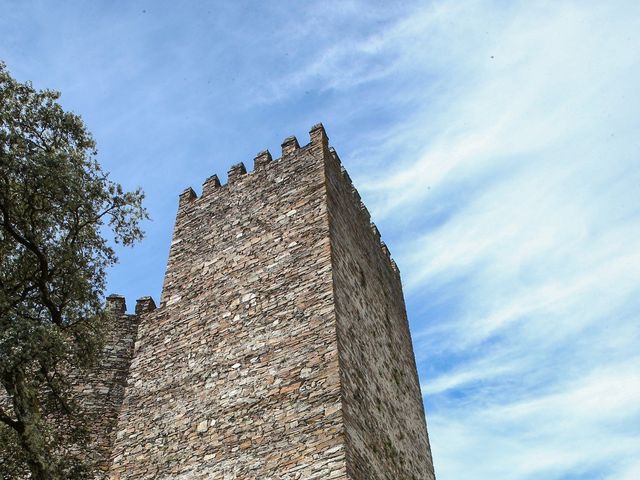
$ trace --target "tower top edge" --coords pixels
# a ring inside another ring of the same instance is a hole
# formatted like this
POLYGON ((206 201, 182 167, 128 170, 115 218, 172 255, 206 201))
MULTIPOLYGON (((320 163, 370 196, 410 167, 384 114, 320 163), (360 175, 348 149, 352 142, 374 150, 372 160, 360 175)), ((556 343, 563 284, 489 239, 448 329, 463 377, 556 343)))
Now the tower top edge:
POLYGON ((322 123, 317 123, 311 127, 309 132, 310 142, 302 146, 300 145, 296 136, 289 136, 282 141, 281 148, 281 157, 273 159, 272 155, 268 149, 263 150, 256 154, 253 160, 253 170, 248 170, 243 161, 239 162, 231 166, 228 171, 226 184, 221 182, 217 174, 211 175, 204 181, 200 198, 191 187, 186 187, 179 196, 179 204, 182 206, 210 196, 214 192, 220 189, 224 189, 244 179, 247 175, 251 175, 264 169, 270 164, 285 161, 303 152, 318 149, 319 151, 328 152, 330 147, 328 145, 328 137, 322 123))

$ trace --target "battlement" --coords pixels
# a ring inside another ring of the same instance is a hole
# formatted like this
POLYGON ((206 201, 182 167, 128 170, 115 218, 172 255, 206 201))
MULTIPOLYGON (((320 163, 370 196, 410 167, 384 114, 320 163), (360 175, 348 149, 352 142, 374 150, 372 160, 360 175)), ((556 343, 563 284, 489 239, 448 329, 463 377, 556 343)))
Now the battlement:
MULTIPOLYGON (((178 220, 182 215, 191 213, 199 208, 208 208, 218 197, 232 194, 235 188, 250 188, 256 193, 265 185, 261 183, 264 178, 263 173, 283 163, 296 161, 300 156, 309 155, 325 163, 331 159, 338 164, 343 179, 351 193, 354 203, 362 213, 364 220, 369 225, 373 236, 380 245, 381 250, 386 258, 391 269, 399 276, 399 270, 379 232, 378 228, 371 220, 371 216, 334 148, 330 146, 328 137, 322 123, 318 123, 311 128, 309 134, 310 142, 301 147, 295 136, 290 136, 283 140, 281 147, 281 156, 274 160, 269 150, 263 150, 254 157, 253 164, 253 170, 248 170, 243 162, 235 164, 229 169, 226 184, 222 184, 216 174, 207 178, 203 184, 201 196, 199 198, 191 187, 186 188, 179 196, 178 220), (250 187, 247 185, 253 181, 257 182, 250 187)), ((275 181, 282 181, 277 177, 275 181)))
POLYGON ((354 204, 357 205, 365 221, 368 225, 374 237, 380 245, 381 249, 388 261, 389 265, 398 276, 400 273, 396 263, 393 259, 387 246, 383 240, 382 240, 380 232, 376 225, 372 222, 370 213, 361 198, 360 194, 353 184, 352 180, 347 171, 344 167, 337 153, 333 147, 329 147, 329 151, 332 157, 340 166, 340 171, 343 179, 348 186, 353 199, 354 204))
POLYGON ((106 299, 106 308, 107 310, 116 314, 121 315, 125 314, 127 309, 125 297, 118 294, 110 294, 106 299))
MULTIPOLYGON (((106 310, 117 315, 126 315, 127 308, 125 296, 117 294, 111 294, 106 297, 105 304, 106 310)), ((157 308, 153 298, 149 296, 144 296, 136 300, 135 311, 135 315, 141 315, 145 313, 153 311, 157 308)))
POLYGON ((232 165, 227 174, 227 183, 222 184, 216 174, 207 178, 203 184, 202 193, 199 198, 191 187, 187 187, 179 196, 179 206, 186 206, 193 202, 209 200, 213 196, 219 194, 237 183, 246 181, 255 174, 263 171, 271 165, 289 159, 301 153, 316 151, 324 154, 329 151, 327 136, 323 125, 320 123, 313 126, 310 131, 310 142, 301 147, 295 136, 289 136, 281 143, 281 156, 274 160, 269 150, 260 151, 253 159, 253 170, 247 170, 243 161, 232 165))

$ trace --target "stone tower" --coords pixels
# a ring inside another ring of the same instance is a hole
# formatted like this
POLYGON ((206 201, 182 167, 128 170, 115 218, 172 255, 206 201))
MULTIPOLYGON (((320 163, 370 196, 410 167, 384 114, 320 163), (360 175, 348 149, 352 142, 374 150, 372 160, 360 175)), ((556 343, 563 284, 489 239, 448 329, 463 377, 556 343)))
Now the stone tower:
POLYGON ((140 300, 136 309, 137 335, 124 396, 114 433, 110 479, 253 479, 426 480, 434 477, 424 412, 398 270, 328 139, 321 124, 312 127, 310 143, 301 148, 294 136, 283 141, 281 158, 273 161, 268 151, 257 154, 254 171, 248 173, 242 163, 231 167, 226 186, 214 175, 205 181, 200 198, 190 188, 181 194, 159 309, 149 299, 140 300))

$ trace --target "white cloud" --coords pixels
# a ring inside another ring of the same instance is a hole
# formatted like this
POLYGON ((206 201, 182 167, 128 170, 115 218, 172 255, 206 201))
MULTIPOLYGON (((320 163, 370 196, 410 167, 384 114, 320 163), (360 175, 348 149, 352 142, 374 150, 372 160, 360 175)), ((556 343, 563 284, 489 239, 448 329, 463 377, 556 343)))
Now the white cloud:
POLYGON ((565 390, 515 401, 505 405, 496 404, 491 398, 484 399, 481 408, 473 408, 472 404, 448 413, 431 415, 430 424, 435 459, 441 458, 439 475, 444 478, 465 478, 469 477, 510 479, 537 478, 590 478, 589 472, 600 465, 607 465, 615 470, 630 471, 637 467, 625 465, 626 461, 633 458, 640 444, 632 428, 625 434, 620 433, 620 423, 632 418, 636 420, 640 417, 640 381, 637 361, 632 365, 618 369, 596 372, 577 382, 567 382, 565 390), (441 442, 434 441, 441 434, 441 442), (446 448, 450 443, 456 448, 446 448), (458 456, 461 449, 465 456, 458 456))
POLYGON ((635 353, 640 336, 637 313, 640 308, 640 166, 637 147, 640 54, 629 46, 639 42, 638 7, 630 3, 588 5, 584 2, 517 2, 507 5, 470 1, 422 4, 375 31, 346 32, 272 85, 270 99, 308 88, 337 91, 351 100, 346 123, 372 107, 394 110, 399 118, 390 128, 358 133, 352 156, 344 158, 400 264, 407 289, 417 357, 423 380, 435 464, 439 478, 632 478, 639 466, 628 459, 640 456, 640 440, 632 426, 640 421, 639 360, 635 353))

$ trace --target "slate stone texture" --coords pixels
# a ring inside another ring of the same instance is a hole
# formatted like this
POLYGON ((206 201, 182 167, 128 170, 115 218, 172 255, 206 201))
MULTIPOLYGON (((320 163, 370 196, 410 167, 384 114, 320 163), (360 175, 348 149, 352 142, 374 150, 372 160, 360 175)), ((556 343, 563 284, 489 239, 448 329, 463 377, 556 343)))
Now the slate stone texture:
POLYGON ((110 295, 106 302, 110 320, 106 334, 105 344, 99 365, 78 377, 74 383, 79 396, 79 400, 92 426, 91 450, 93 454, 93 461, 97 463, 101 473, 100 478, 104 478, 104 474, 109 468, 109 461, 117 424, 118 413, 122 404, 139 323, 139 316, 126 314, 125 298, 118 295, 110 295))
POLYGON ((231 168, 226 186, 215 175, 206 180, 200 198, 190 188, 181 194, 160 304, 157 310, 149 299, 137 302, 138 333, 111 454, 110 479, 236 479, 291 480, 295 479, 406 480, 435 479, 420 390, 406 315, 399 273, 326 136, 321 124, 311 129, 311 143, 301 148, 294 136, 282 143, 282 158, 273 161, 268 151, 257 154, 253 171, 248 173, 241 163, 231 168))

